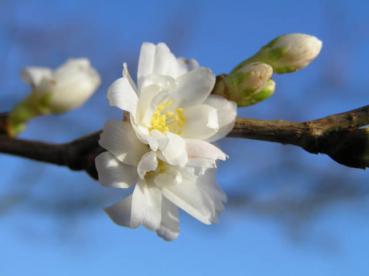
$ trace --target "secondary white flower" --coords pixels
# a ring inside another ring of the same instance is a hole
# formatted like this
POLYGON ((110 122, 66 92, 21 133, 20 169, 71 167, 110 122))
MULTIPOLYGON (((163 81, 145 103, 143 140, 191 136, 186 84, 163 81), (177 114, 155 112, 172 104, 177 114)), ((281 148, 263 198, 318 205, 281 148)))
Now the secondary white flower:
POLYGON ((102 133, 99 144, 109 151, 100 154, 95 160, 100 182, 105 186, 119 188, 127 188, 134 186, 133 193, 119 202, 106 209, 107 214, 119 225, 135 228, 142 224, 149 229, 156 231, 158 235, 167 240, 172 240, 178 237, 179 231, 178 207, 207 225, 215 222, 218 214, 224 207, 226 196, 215 183, 215 169, 206 169, 207 159, 217 159, 224 155, 218 148, 206 142, 198 140, 189 140, 187 144, 189 155, 188 166, 183 167, 170 165, 156 152, 150 150, 148 146, 139 141, 130 123, 119 121, 111 121, 106 124, 102 133))
POLYGON ((141 48, 138 67, 137 80, 137 85, 131 80, 126 64, 124 64, 123 77, 115 81, 108 90, 108 97, 110 104, 130 113, 131 122, 137 135, 142 142, 149 145, 152 150, 157 151, 161 154, 160 158, 172 165, 184 166, 188 161, 188 155, 186 151, 186 144, 188 139, 199 139, 210 142, 215 141, 225 136, 233 127, 236 115, 236 104, 219 96, 210 95, 215 82, 215 76, 209 69, 200 67, 195 60, 187 61, 181 58, 177 59, 170 51, 166 44, 160 43, 156 45, 149 43, 144 43, 141 48))
POLYGON ((91 65, 88 59, 82 58, 77 59, 71 59, 55 70, 44 67, 28 67, 23 70, 22 75, 23 80, 32 86, 32 93, 30 98, 32 99, 33 105, 39 105, 34 108, 40 108, 44 114, 53 113, 62 113, 76 108, 80 106, 89 99, 91 95, 95 92, 100 83, 100 78, 98 73, 91 65))

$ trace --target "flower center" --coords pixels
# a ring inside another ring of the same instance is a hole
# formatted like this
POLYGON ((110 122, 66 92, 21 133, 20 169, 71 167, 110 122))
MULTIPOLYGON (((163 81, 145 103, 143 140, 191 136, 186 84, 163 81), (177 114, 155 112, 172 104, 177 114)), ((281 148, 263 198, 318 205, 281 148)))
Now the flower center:
POLYGON ((151 118, 151 125, 150 130, 157 130, 161 132, 167 132, 169 131, 178 134, 180 134, 184 125, 186 120, 184 115, 183 108, 177 108, 173 111, 169 109, 173 104, 172 100, 167 100, 157 106, 151 118))

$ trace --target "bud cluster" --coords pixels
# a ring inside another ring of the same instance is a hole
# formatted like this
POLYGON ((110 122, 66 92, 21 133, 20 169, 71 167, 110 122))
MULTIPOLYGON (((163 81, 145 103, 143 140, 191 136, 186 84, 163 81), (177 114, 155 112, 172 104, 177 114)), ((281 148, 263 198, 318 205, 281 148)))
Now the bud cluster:
POLYGON ((309 35, 296 33, 279 36, 261 48, 255 55, 241 63, 228 75, 222 77, 215 87, 214 92, 236 102, 240 106, 247 106, 255 104, 268 98, 273 95, 275 88, 275 82, 271 79, 273 73, 281 74, 284 73, 291 73, 302 69, 310 64, 318 55, 322 47, 322 42, 316 37, 309 35))

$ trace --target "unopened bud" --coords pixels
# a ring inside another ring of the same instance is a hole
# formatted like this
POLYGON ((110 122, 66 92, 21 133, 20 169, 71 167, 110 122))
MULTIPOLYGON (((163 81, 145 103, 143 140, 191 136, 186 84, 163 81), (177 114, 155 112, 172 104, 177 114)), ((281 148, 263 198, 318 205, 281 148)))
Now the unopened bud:
POLYGON ((32 96, 34 101, 40 100, 45 113, 53 113, 51 114, 62 113, 77 108, 87 101, 96 90, 100 83, 100 78, 98 73, 91 65, 88 59, 81 58, 79 59, 71 59, 52 72, 49 68, 37 67, 27 67, 22 73, 22 78, 32 86, 32 96), (45 98, 47 99, 45 103, 45 98))
POLYGON ((275 83, 271 79, 273 71, 272 67, 268 64, 257 62, 245 64, 232 72, 228 75, 218 78, 214 91, 215 94, 222 95, 228 99, 236 102, 240 106, 247 106, 255 104, 270 97, 273 93, 275 88, 275 83))
POLYGON ((309 65, 318 55, 322 47, 322 42, 314 36, 298 33, 294 34, 289 34, 280 36, 261 48, 255 55, 240 65, 257 61, 266 63, 272 65, 274 73, 288 73, 297 71, 309 65))
POLYGON ((48 68, 40 67, 29 67, 22 71, 22 76, 23 80, 31 85, 32 89, 32 93, 27 98, 21 102, 11 111, 9 119, 9 131, 10 135, 14 136, 21 132, 25 127, 26 122, 36 116, 52 114, 58 114, 66 112, 76 108, 80 106, 88 100, 96 90, 100 83, 100 77, 96 70, 91 65, 88 59, 81 58, 79 59, 71 59, 54 71, 48 68))

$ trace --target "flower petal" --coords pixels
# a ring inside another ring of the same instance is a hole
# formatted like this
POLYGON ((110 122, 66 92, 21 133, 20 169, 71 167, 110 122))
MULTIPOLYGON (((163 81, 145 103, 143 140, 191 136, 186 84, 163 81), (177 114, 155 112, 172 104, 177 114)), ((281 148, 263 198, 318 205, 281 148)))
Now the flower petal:
POLYGON ((210 169, 208 170, 207 170, 205 175, 201 176, 200 180, 199 178, 199 182, 201 181, 200 185, 201 185, 204 192, 204 196, 208 198, 208 206, 212 209, 214 216, 214 222, 218 221, 217 220, 217 214, 223 210, 224 208, 224 204, 227 200, 226 194, 219 187, 216 182, 216 170, 214 169, 210 169))
POLYGON ((175 90, 171 94, 172 97, 177 104, 177 106, 185 107, 200 104, 204 102, 211 92, 214 86, 215 82, 215 77, 213 73, 209 69, 205 68, 198 68, 183 75, 177 79, 177 86, 175 90))
POLYGON ((205 141, 192 139, 186 139, 186 147, 189 158, 204 158, 214 160, 226 160, 227 156, 226 154, 217 147, 205 141))
POLYGON ((145 153, 138 164, 137 169, 138 174, 141 179, 144 179, 146 173, 151 171, 155 171, 158 166, 158 162, 157 157, 155 152, 151 151, 146 153, 145 153))
POLYGON ((135 228, 142 224, 150 230, 156 230, 160 227, 161 219, 161 208, 162 196, 160 190, 154 186, 145 184, 144 182, 139 182, 135 188, 132 195, 113 205, 105 209, 106 212, 111 218, 117 224, 133 228, 135 228))
POLYGON ((22 72, 22 79, 33 87, 35 87, 39 86, 43 79, 51 79, 52 77, 52 70, 46 67, 26 67, 22 72))
MULTIPOLYGON (((49 92, 53 92, 48 104, 53 110, 54 113, 64 112, 78 107, 87 101, 93 94, 95 92, 101 81, 99 74, 91 65, 89 60, 84 58, 80 58, 76 59, 70 59, 65 63, 56 69, 53 74, 54 86, 52 89, 49 84, 49 92)), ((45 85, 43 89, 46 89, 45 85)))
POLYGON ((127 122, 117 121, 108 121, 105 125, 102 133, 100 137, 99 144, 110 152, 120 161, 126 164, 136 166, 144 153, 147 152, 147 147, 139 141, 134 132, 131 125, 127 122))
POLYGON ((116 224, 124 226, 133 228, 137 228, 140 224, 140 221, 136 219, 136 218, 132 216, 132 195, 131 195, 116 203, 111 206, 104 209, 105 211, 109 216, 116 224))
POLYGON ((217 133, 218 129, 219 129, 218 120, 217 110, 209 105, 195 105, 197 106, 192 106, 184 109, 185 124, 180 135, 186 138, 202 139, 202 140, 212 136, 217 133))
POLYGON ((170 132, 162 133, 158 131, 154 130, 150 133, 151 135, 148 141, 149 145, 152 150, 158 150, 160 154, 161 159, 162 159, 171 165, 176 166, 184 166, 188 161, 186 149, 186 145, 185 140, 181 137, 177 135, 170 132))
POLYGON ((164 197, 162 198, 161 223, 159 229, 156 231, 158 235, 159 236, 164 239, 168 241, 169 241, 173 240, 177 238, 179 234, 179 225, 178 208, 168 200, 164 197))
POLYGON ((143 43, 141 47, 138 65, 137 78, 138 82, 138 86, 141 87, 141 83, 143 80, 143 78, 153 73, 155 58, 156 47, 154 44, 145 42, 146 43, 143 43))
POLYGON ((192 167, 195 169, 196 174, 204 174, 207 169, 216 167, 216 160, 226 160, 227 155, 223 152, 217 147, 205 141, 192 139, 186 139, 186 147, 188 155, 189 160, 188 161, 187 166, 192 167))
POLYGON ((178 170, 178 168, 174 166, 169 166, 163 165, 164 168, 160 174, 155 175, 155 179, 154 180, 155 184, 159 189, 168 185, 172 185, 174 183, 181 183, 183 180, 181 170, 178 170))
POLYGON ((200 67, 198 62, 194 59, 177 58, 178 68, 177 77, 178 77, 188 72, 198 68, 200 67))
POLYGON ((137 121, 143 124, 147 127, 149 127, 151 123, 151 118, 154 111, 156 107, 156 105, 161 103, 160 101, 164 100, 164 98, 168 98, 168 91, 172 90, 175 85, 175 81, 172 77, 152 75, 147 77, 142 85, 139 99, 137 109, 137 121))
POLYGON ((226 99, 220 96, 216 95, 211 95, 206 99, 205 104, 214 107, 217 111, 218 115, 219 131, 215 134, 207 139, 208 141, 212 142, 220 139, 224 137, 233 129, 235 121, 237 114, 237 106, 235 102, 226 99))
POLYGON ((153 73, 159 75, 165 75, 173 77, 177 77, 178 65, 176 57, 173 54, 165 43, 158 43, 156 47, 155 58, 155 62, 154 66, 153 73))
POLYGON ((134 115, 135 115, 137 106, 138 99, 137 94, 135 88, 132 83, 132 81, 127 70, 127 73, 123 75, 123 77, 116 80, 112 83, 108 90, 108 94, 107 95, 110 105, 117 107, 125 111, 127 111, 134 115))
POLYGON ((215 222, 217 218, 217 210, 222 206, 222 202, 219 202, 220 198, 215 196, 211 193, 208 193, 214 188, 209 184, 205 182, 214 181, 207 173, 199 177, 183 171, 183 181, 180 183, 174 183, 171 185, 167 185, 162 188, 163 195, 174 204, 205 224, 210 224, 215 222), (206 183, 204 187, 202 182, 206 183))
POLYGON ((96 167, 98 174, 98 178, 102 185, 117 188, 127 188, 131 185, 136 184, 138 177, 135 167, 124 164, 118 161, 111 153, 107 152, 103 152, 96 157, 95 162, 96 167))
POLYGON ((153 185, 147 184, 141 181, 136 187, 133 193, 132 215, 136 217, 137 220, 140 220, 143 225, 149 229, 154 230, 158 229, 160 225, 161 219, 161 207, 162 195, 160 190, 153 185))

